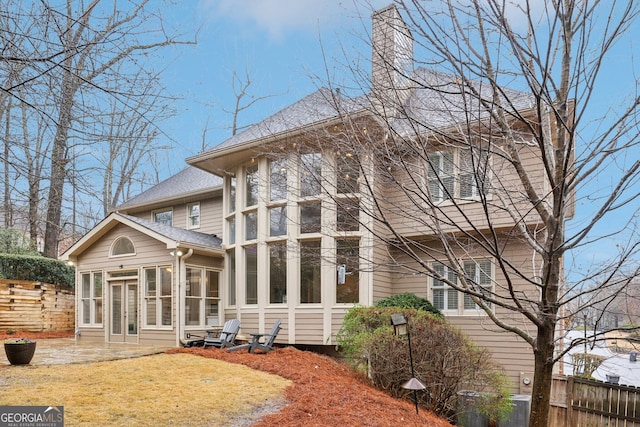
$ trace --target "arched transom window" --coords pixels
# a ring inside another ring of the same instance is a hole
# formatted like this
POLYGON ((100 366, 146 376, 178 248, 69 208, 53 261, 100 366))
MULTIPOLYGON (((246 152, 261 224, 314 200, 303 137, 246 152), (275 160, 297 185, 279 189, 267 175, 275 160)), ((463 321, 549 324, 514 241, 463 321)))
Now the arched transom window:
POLYGON ((129 238, 125 237, 120 237, 113 243, 111 251, 111 256, 115 256, 130 255, 135 254, 135 247, 133 243, 129 238))

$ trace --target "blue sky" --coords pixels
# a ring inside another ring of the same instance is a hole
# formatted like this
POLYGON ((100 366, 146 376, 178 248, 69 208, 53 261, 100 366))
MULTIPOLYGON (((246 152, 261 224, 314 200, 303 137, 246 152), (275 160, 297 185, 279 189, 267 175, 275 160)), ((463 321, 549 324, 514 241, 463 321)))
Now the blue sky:
MULTIPOLYGON (((161 127, 174 141, 173 158, 186 158, 201 151, 203 132, 206 128, 206 141, 209 148, 230 137, 231 115, 223 110, 233 110, 235 99, 231 85, 233 71, 243 74, 248 70, 253 81, 249 93, 255 97, 271 96, 241 114, 240 125, 247 125, 262 119, 317 89, 326 79, 323 49, 331 76, 339 81, 346 74, 342 65, 344 48, 351 56, 364 58, 363 66, 369 66, 370 48, 361 40, 369 29, 371 10, 357 10, 352 1, 320 0, 202 0, 180 4, 180 15, 169 15, 164 17, 184 31, 200 27, 196 46, 178 46, 174 51, 176 58, 171 60, 165 72, 165 84, 172 93, 179 94, 183 99, 177 103, 178 116, 161 127)), ((388 0, 372 2, 376 8, 388 5, 388 0)), ((182 166, 174 164, 173 174, 182 166)))
MULTIPOLYGON (((197 46, 177 46, 172 57, 167 59, 165 83, 170 91, 181 96, 182 100, 177 102, 178 116, 161 126, 174 146, 168 167, 162 179, 185 167, 184 159, 200 152, 205 128, 207 148, 211 148, 230 136, 231 115, 223 110, 231 110, 235 101, 231 85, 232 71, 243 73, 248 70, 254 82, 249 93, 257 97, 273 95, 240 115, 240 125, 247 125, 258 121, 312 92, 326 80, 326 72, 338 84, 350 74, 345 70, 343 49, 354 61, 360 61, 360 67, 369 67, 370 49, 364 40, 370 28, 371 9, 354 5, 353 0, 199 0, 183 2, 179 5, 179 14, 169 13, 163 17, 186 33, 200 27, 197 46), (329 67, 326 71, 322 51, 329 67)), ((638 51, 632 28, 604 65, 602 77, 592 106, 595 117, 622 106, 624 98, 637 92, 637 84, 628 76, 640 74, 640 57, 634 53, 638 51)), ((613 245, 598 242, 576 253, 575 264, 567 267, 586 273, 586 268, 595 261, 611 258, 613 245)), ((574 225, 590 217, 593 207, 591 202, 580 197, 577 202, 577 216, 574 225)), ((606 192, 610 187, 605 181, 611 176, 603 175, 591 184, 606 192)), ((370 2, 374 10, 388 5, 390 0, 375 0, 370 2)), ((602 233, 618 226, 617 221, 606 221, 602 233)), ((637 200, 627 211, 627 215, 638 212, 637 200)), ((589 194, 589 188, 582 188, 583 194, 589 194)), ((585 131, 585 143, 590 136, 585 131)), ((514 15, 511 19, 512 24, 516 24, 514 15)))

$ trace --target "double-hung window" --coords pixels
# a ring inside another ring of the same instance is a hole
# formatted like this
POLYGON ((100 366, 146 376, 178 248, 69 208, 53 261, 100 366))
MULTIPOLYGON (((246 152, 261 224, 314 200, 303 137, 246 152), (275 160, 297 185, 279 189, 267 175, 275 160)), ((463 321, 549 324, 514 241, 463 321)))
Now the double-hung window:
MULTIPOLYGON (((432 266, 435 274, 432 280, 431 289, 433 305, 440 310, 446 312, 453 314, 463 314, 467 311, 473 310, 475 314, 479 308, 475 303, 470 295, 458 291, 453 287, 458 285, 462 286, 461 280, 452 268, 444 264, 436 262, 432 266)), ((472 260, 467 260, 463 261, 464 274, 466 283, 469 289, 477 293, 487 294, 492 292, 493 280, 492 260, 485 259, 476 261, 472 260)))
MULTIPOLYGON (((475 290, 486 295, 487 294, 492 291, 492 264, 490 260, 481 260, 479 261, 465 261, 464 264, 465 277, 468 284, 475 290)), ((464 296, 464 310, 470 310, 477 309, 479 308, 468 294, 464 296)))
POLYGON ((450 287, 450 286, 444 279, 453 284, 457 284, 457 277, 454 271, 444 264, 439 263, 435 263, 432 268, 438 277, 433 277, 432 290, 432 300, 435 307, 442 311, 458 310, 458 291, 450 287))
POLYGON ((192 203, 187 205, 188 227, 190 229, 200 228, 200 202, 192 203))
POLYGON ((441 202, 454 199, 467 200, 476 200, 483 194, 488 194, 488 155, 486 150, 464 148, 451 148, 429 154, 427 168, 428 187, 433 202, 441 202))
POLYGON ((161 267, 144 268, 144 325, 147 327, 154 327, 158 328, 172 326, 172 272, 171 267, 167 266, 161 267))
POLYGON ((94 272, 90 273, 83 273, 81 276, 81 281, 82 285, 81 290, 81 317, 83 325, 101 325, 103 321, 103 279, 102 272, 94 272))

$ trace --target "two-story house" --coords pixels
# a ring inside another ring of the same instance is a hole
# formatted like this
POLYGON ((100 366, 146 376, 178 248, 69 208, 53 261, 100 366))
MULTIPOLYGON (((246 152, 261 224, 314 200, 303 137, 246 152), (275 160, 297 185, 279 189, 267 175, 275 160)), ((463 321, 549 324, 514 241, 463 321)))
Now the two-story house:
MULTIPOLYGON (((410 274, 424 268, 380 237, 385 231, 373 211, 384 212, 388 221, 398 221, 394 228, 430 256, 425 261, 443 278, 449 270, 429 222, 417 212, 414 217, 391 184, 405 178, 407 185, 428 185, 431 196, 444 203, 453 198, 465 200, 465 213, 452 206, 449 220, 454 224, 485 217, 505 234, 493 236, 504 241, 503 257, 513 265, 528 266, 533 255, 513 234, 513 218, 502 209, 488 214, 476 200, 485 186, 461 176, 467 166, 492 161, 492 171, 503 170, 506 176, 492 177, 488 171, 483 180, 500 179, 514 203, 518 203, 516 184, 508 180, 508 165, 501 166, 499 157, 481 150, 473 151, 442 142, 429 153, 431 163, 440 167, 416 169, 415 176, 394 176, 392 164, 385 168, 389 176, 380 173, 380 165, 386 165, 364 141, 381 141, 416 132, 393 111, 423 116, 423 120, 444 127, 451 126, 455 108, 464 104, 415 84, 423 80, 440 80, 443 87, 456 78, 421 68, 413 70, 411 34, 393 5, 374 13, 372 23, 372 92, 353 98, 325 88, 315 92, 205 152, 187 159, 187 169, 123 204, 61 256, 77 267, 77 329, 82 340, 178 345, 187 333, 200 334, 209 327, 234 317, 241 320, 241 332, 267 331, 276 319, 283 319, 277 343, 311 346, 332 346, 346 311, 357 305, 370 305, 390 295, 411 292, 428 299, 481 346, 489 348, 511 378, 515 390, 527 393, 534 364, 530 347, 514 335, 501 332, 471 298, 449 288, 444 281, 422 274, 410 274), (398 120, 379 120, 381 110, 398 120)), ((508 290, 500 285, 504 279, 494 257, 483 255, 481 247, 460 247, 459 261, 474 282, 497 295, 508 290)), ((534 149, 523 143, 521 155, 524 167, 531 168, 534 185, 545 186, 534 149)), ((521 328, 532 328, 528 322, 497 306, 494 315, 521 328)), ((523 293, 535 291, 525 276, 520 283, 509 283, 523 293)), ((526 115, 529 101, 523 94, 522 105, 514 105, 526 115)), ((402 156, 402 146, 389 157, 402 156)), ((451 226, 452 236, 460 227, 451 226)))

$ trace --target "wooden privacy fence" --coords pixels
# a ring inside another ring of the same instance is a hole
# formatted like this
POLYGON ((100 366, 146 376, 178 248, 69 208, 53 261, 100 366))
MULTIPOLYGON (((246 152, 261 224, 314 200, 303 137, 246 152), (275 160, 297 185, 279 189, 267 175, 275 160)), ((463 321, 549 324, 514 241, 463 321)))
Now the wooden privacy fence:
POLYGON ((640 427, 640 388, 631 386, 621 385, 577 377, 555 377, 552 388, 551 399, 550 426, 555 427, 573 427, 600 426, 623 427, 640 427))
POLYGON ((0 329, 5 331, 9 330, 40 331, 56 331, 73 330, 75 323, 75 302, 73 289, 61 288, 54 285, 36 282, 2 279, 0 283, 0 329))

